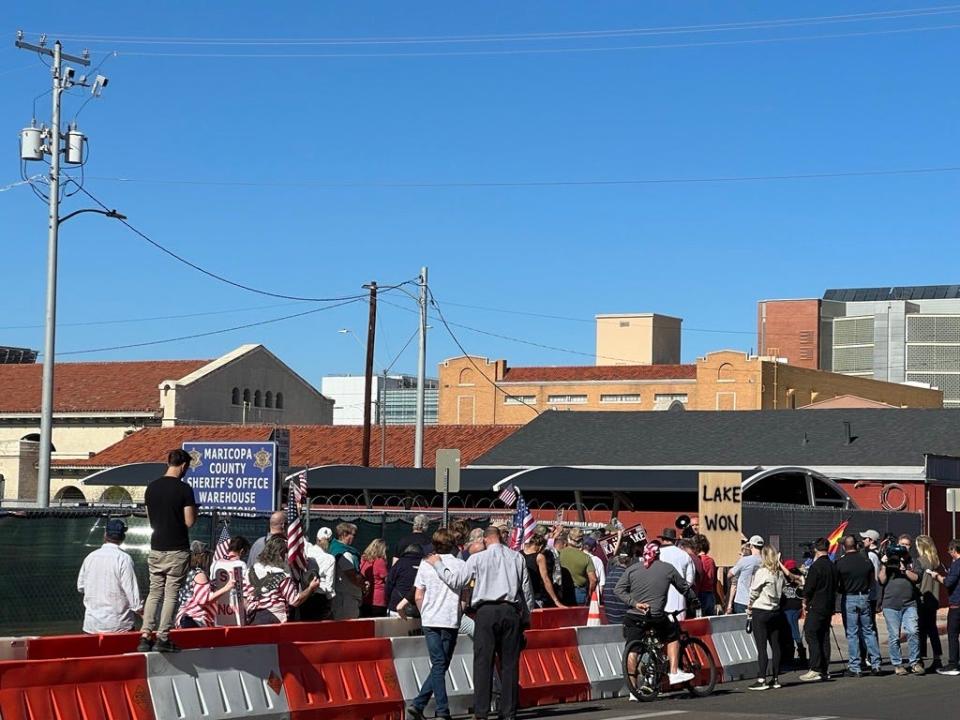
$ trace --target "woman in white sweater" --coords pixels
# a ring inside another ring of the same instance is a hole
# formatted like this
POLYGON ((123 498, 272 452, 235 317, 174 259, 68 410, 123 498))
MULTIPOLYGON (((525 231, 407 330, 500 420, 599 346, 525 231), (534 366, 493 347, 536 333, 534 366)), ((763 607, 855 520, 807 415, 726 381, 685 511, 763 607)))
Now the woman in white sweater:
POLYGON ((747 689, 754 690, 763 690, 781 687, 778 679, 781 657, 779 633, 783 620, 780 610, 780 603, 785 581, 780 565, 778 552, 768 545, 763 548, 761 565, 755 572, 752 580, 747 611, 758 650, 758 680, 747 689), (768 639, 772 650, 772 677, 769 684, 766 680, 768 661, 767 647, 768 639))

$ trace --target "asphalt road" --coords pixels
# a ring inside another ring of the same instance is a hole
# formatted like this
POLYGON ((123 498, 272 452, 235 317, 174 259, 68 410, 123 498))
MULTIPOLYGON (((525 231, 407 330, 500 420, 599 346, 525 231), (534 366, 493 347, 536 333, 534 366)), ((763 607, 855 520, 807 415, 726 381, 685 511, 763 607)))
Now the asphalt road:
POLYGON ((718 686, 713 696, 696 700, 683 693, 670 694, 650 703, 636 703, 621 699, 553 706, 521 711, 521 719, 548 718, 555 720, 651 720, 663 718, 673 720, 896 720, 926 718, 933 720, 960 716, 957 705, 960 694, 960 678, 934 675, 897 677, 887 665, 881 677, 849 678, 839 677, 840 665, 834 664, 832 681, 808 684, 799 682, 798 673, 792 672, 781 677, 782 689, 759 692, 745 690, 750 681, 718 686))

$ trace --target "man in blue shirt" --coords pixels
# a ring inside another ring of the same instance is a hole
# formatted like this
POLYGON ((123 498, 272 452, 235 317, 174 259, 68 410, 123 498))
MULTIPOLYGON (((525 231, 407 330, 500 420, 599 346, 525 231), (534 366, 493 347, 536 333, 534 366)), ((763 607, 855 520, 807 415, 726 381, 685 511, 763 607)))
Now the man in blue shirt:
POLYGON ((947 629, 949 656, 949 661, 946 667, 937 670, 938 674, 954 676, 960 675, 960 668, 958 664, 960 660, 960 539, 951 539, 948 545, 948 552, 952 560, 949 570, 946 575, 933 573, 937 580, 943 584, 949 594, 948 603, 947 629))

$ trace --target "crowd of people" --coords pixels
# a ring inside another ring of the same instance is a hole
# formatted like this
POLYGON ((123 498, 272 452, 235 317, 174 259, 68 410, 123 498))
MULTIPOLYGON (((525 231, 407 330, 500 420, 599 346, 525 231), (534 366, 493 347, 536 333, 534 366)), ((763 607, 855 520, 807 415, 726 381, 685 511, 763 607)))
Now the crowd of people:
POLYGON ((103 546, 86 557, 76 583, 85 601, 84 632, 129 632, 142 615, 139 651, 177 652, 169 636, 171 629, 385 616, 420 619, 433 669, 406 715, 419 720, 431 696, 437 703, 437 717, 449 717, 444 680, 460 633, 474 638, 476 708, 489 708, 496 661, 500 669, 502 717, 514 717, 517 697, 519 656, 531 609, 603 604, 608 624, 622 624, 625 641, 652 627, 665 643, 671 684, 687 683, 692 677, 678 666, 677 626, 667 618, 721 613, 746 614, 745 628, 755 636, 758 653, 757 691, 779 687, 785 653, 808 665, 802 682, 828 679, 833 614, 841 612, 848 646, 848 675, 880 674, 881 654, 876 618, 881 613, 888 632, 888 655, 896 675, 936 673, 960 676, 960 542, 953 540, 948 544, 949 568, 945 567, 930 536, 885 538, 872 529, 842 538, 837 552, 824 537, 816 540, 801 564, 786 558, 756 534, 745 541, 739 561, 721 575, 695 517, 682 533, 667 527, 655 538, 632 539, 606 530, 537 526, 518 552, 508 548, 511 530, 506 522, 473 529, 459 520, 429 535, 426 515, 416 516, 411 533, 399 540, 392 553, 382 538, 373 539, 362 552, 354 545, 358 527, 347 522, 320 528, 305 549, 306 569, 298 573, 288 565, 287 516, 281 511, 270 516, 266 534, 252 542, 241 536, 225 537, 215 556, 205 543, 189 542, 188 533, 198 514, 191 487, 182 480, 191 458, 180 449, 170 452, 166 474, 148 486, 145 500, 152 532, 148 564, 150 592, 142 603, 131 557, 120 548, 128 527, 117 517, 106 522, 103 546), (937 619, 942 587, 948 596, 948 661, 944 665, 937 619), (907 637, 905 657, 900 635, 907 637))

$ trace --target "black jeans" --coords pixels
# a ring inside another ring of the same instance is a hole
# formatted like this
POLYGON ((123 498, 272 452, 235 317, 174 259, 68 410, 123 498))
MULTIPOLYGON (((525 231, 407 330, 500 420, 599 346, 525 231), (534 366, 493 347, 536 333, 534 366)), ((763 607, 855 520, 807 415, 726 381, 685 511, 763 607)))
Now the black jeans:
POLYGON ((515 605, 507 603, 487 603, 479 606, 475 617, 474 654, 474 677, 475 683, 474 714, 477 719, 486 719, 490 711, 492 680, 494 670, 495 656, 500 658, 501 685, 500 712, 503 720, 514 720, 516 716, 519 690, 519 661, 523 636, 520 611, 515 605))
POLYGON ((931 654, 933 658, 938 659, 942 658, 942 646, 937 625, 937 612, 939 608, 939 601, 928 593, 921 596, 918 606, 918 622, 920 638, 920 658, 923 659, 927 657, 926 651, 928 638, 930 643, 931 654))
POLYGON ((758 678, 765 678, 767 674, 768 660, 767 645, 769 641, 772 652, 772 677, 778 677, 780 670, 781 658, 780 631, 783 620, 780 610, 771 610, 753 609, 752 614, 752 629, 757 647, 758 655, 758 678))
POLYGON ((818 672, 823 675, 828 675, 831 652, 830 640, 831 622, 831 615, 808 613, 804 625, 804 635, 807 642, 809 655, 809 666, 810 670, 818 672))
POLYGON ((960 662, 960 607, 949 607, 947 618, 947 633, 949 657, 949 664, 955 668, 960 662))

